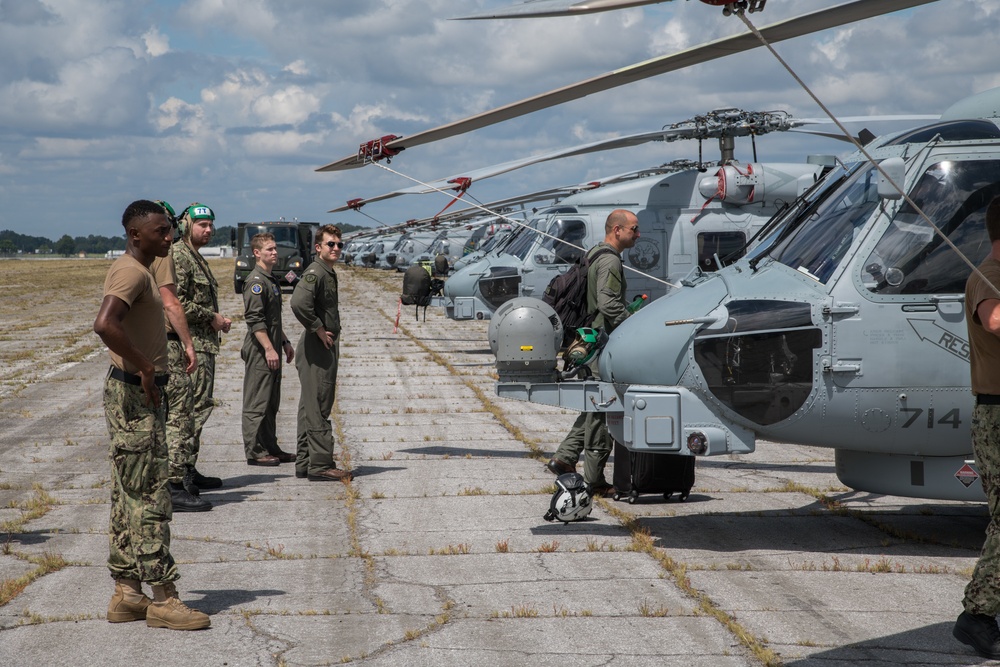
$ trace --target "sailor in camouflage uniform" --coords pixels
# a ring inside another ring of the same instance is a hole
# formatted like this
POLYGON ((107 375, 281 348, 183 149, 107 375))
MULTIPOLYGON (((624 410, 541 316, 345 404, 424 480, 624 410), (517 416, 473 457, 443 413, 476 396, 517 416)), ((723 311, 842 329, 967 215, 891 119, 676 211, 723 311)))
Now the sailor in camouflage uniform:
POLYGON ((334 437, 329 415, 334 404, 339 353, 340 320, 337 276, 333 268, 339 257, 344 244, 341 240, 341 230, 333 225, 325 225, 317 231, 315 247, 317 259, 309 265, 294 290, 291 300, 291 307, 294 315, 304 328, 296 349, 296 362, 301 388, 297 419, 296 476, 314 481, 348 481, 351 477, 349 472, 337 468, 333 457, 334 437))
POLYGON ((970 354, 971 388, 976 400, 971 423, 973 453, 987 500, 990 517, 982 550, 964 594, 962 611, 953 629, 953 635, 962 643, 972 646, 977 653, 985 658, 1000 659, 1000 631, 996 619, 1000 609, 1000 291, 1000 196, 988 203, 985 217, 986 229, 992 250, 967 281, 965 295, 965 319, 969 334, 970 354))
MULTIPOLYGON (((176 290, 191 334, 198 362, 185 392, 171 392, 169 397, 167 433, 170 452, 170 478, 172 495, 179 495, 183 492, 197 496, 201 489, 216 489, 222 486, 221 478, 204 476, 196 468, 201 442, 202 430, 214 407, 215 360, 220 348, 220 334, 230 331, 231 320, 218 313, 218 284, 208 264, 198 251, 212 239, 214 213, 209 207, 196 203, 189 206, 182 215, 178 224, 180 235, 171 248, 171 257, 174 265, 176 290)), ((177 337, 168 335, 171 380, 185 375, 179 348, 181 344, 177 337)), ((206 507, 199 506, 196 510, 212 508, 204 499, 199 499, 206 507)), ((179 509, 175 498, 175 510, 179 509)))
POLYGON ((211 622, 207 615, 187 607, 179 600, 174 582, 180 577, 170 550, 171 499, 167 489, 167 452, 165 438, 165 401, 161 393, 167 381, 167 355, 163 303, 149 268, 155 257, 165 257, 170 248, 171 226, 163 209, 158 203, 141 199, 129 205, 121 219, 127 235, 127 251, 110 267, 105 283, 103 300, 93 328, 110 350, 112 363, 104 387, 105 414, 109 432, 112 485, 108 567, 116 583, 106 616, 110 623, 145 620, 148 626, 182 630, 206 629, 211 622), (152 601, 142 592, 141 582, 149 583, 153 593, 152 601))
POLYGON ((257 265, 245 280, 243 291, 247 332, 240 354, 245 363, 242 428, 247 465, 274 466, 295 460, 294 455, 278 448, 276 434, 276 416, 280 401, 281 362, 279 349, 284 351, 287 363, 291 363, 294 357, 294 350, 283 331, 281 320, 282 301, 279 281, 270 274, 278 259, 276 241, 271 233, 254 235, 250 242, 257 265))
MULTIPOLYGON (((190 417, 191 375, 196 369, 198 361, 183 307, 178 299, 173 259, 169 253, 166 257, 156 257, 150 267, 151 272, 162 299, 167 322, 168 367, 170 371, 165 393, 167 398, 166 431, 168 458, 172 460, 175 449, 189 449, 189 445, 179 446, 175 443, 188 443, 193 436, 193 422, 190 417)), ((174 512, 211 510, 211 504, 191 494, 181 484, 168 483, 174 512)), ((169 203, 158 199, 173 227, 177 227, 176 215, 169 203)), ((168 476, 175 477, 172 469, 168 469, 168 476)))

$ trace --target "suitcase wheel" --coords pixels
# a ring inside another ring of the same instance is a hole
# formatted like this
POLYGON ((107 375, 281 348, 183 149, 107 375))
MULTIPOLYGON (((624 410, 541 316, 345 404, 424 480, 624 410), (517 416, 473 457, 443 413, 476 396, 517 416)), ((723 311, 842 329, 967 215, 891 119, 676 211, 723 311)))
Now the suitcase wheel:
POLYGON ((679 501, 683 502, 683 501, 687 499, 689 495, 689 491, 683 491, 679 496, 679 501))
POLYGON ((613 495, 613 500, 616 501, 620 501, 621 497, 621 495, 620 493, 616 491, 613 495))
POLYGON ((638 494, 636 491, 632 491, 629 495, 627 501, 629 504, 633 504, 637 501, 638 494))

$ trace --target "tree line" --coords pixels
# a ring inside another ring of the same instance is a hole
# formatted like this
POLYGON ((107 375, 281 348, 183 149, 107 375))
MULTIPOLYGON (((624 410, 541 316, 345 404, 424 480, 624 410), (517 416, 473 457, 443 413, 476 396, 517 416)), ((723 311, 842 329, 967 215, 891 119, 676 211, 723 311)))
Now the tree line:
MULTIPOLYGON (((91 255, 103 255, 110 251, 125 249, 125 235, 111 237, 96 235, 79 236, 73 237, 67 234, 55 240, 46 237, 21 234, 10 230, 1 230, 0 235, 0 256, 8 256, 22 254, 54 254, 68 257, 82 252, 91 255)), ((237 227, 226 225, 217 227, 209 246, 230 246, 237 227)), ((338 224, 345 235, 350 232, 366 228, 361 226, 348 224, 338 224)))

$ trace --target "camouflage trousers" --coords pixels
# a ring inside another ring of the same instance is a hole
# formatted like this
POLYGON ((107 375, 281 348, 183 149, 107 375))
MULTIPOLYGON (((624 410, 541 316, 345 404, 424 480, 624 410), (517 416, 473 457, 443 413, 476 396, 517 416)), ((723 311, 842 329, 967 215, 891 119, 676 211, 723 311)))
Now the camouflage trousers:
POLYGON ((169 454, 169 477, 172 482, 179 483, 187 468, 196 465, 201 445, 201 433, 214 407, 215 354, 196 351, 198 366, 190 376, 185 370, 187 363, 183 345, 178 341, 169 340, 168 345, 170 379, 166 391, 168 399, 166 422, 166 435, 169 454))
POLYGON ((612 451, 614 442, 607 430, 604 414, 595 412, 581 412, 554 454, 554 458, 575 466, 582 451, 584 455, 584 470, 583 475, 586 482, 592 485, 606 485, 605 467, 612 451))
POLYGON ((1000 611, 1000 486, 1000 405, 977 405, 973 411, 971 429, 974 455, 988 503, 991 520, 986 529, 985 540, 980 557, 975 566, 970 583, 966 587, 963 602, 964 609, 970 613, 997 615, 1000 611))
POLYGON ((154 584, 161 584, 176 580, 179 576, 169 549, 170 537, 169 523, 172 517, 172 506, 167 484, 167 453, 164 423, 164 396, 159 408, 144 405, 145 394, 141 386, 130 385, 108 377, 104 386, 104 403, 106 420, 110 437, 110 455, 112 480, 108 567, 114 579, 133 579, 154 584))

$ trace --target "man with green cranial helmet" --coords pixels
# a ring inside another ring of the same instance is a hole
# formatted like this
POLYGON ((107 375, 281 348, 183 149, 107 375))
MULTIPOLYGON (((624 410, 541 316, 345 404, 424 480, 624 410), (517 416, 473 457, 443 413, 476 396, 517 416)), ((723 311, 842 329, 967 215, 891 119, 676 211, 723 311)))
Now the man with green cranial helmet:
POLYGON ((211 503, 199 497, 202 490, 218 489, 224 484, 220 478, 201 475, 196 466, 200 454, 202 430, 214 407, 215 358, 220 349, 221 335, 229 332, 232 320, 219 313, 218 284, 208 264, 200 251, 212 238, 215 215, 211 208, 196 201, 183 210, 177 224, 180 237, 172 245, 170 253, 174 269, 176 294, 182 306, 198 363, 192 372, 187 372, 176 343, 168 338, 170 381, 168 395, 167 440, 169 459, 169 483, 175 511, 204 511, 212 509, 211 503))
POLYGON ((190 233, 191 223, 197 220, 204 220, 215 221, 215 214, 211 208, 201 203, 195 202, 187 207, 178 222, 178 228, 181 235, 185 237, 190 233))
POLYGON ((155 203, 161 206, 164 210, 172 226, 177 227, 177 219, 176 214, 174 210, 171 205, 167 202, 162 200, 156 200, 155 203))

